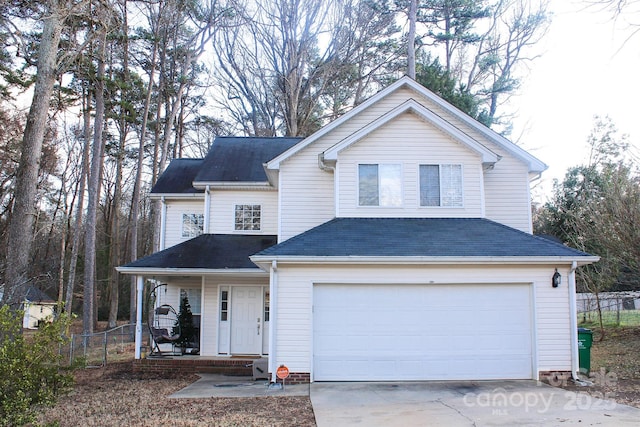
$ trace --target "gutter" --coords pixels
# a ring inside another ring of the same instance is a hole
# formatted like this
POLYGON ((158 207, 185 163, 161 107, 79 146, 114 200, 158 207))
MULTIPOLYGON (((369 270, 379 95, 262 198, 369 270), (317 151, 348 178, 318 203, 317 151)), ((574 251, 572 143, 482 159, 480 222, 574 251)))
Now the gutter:
POLYGON ((165 275, 169 276, 215 274, 220 275, 240 275, 264 277, 266 272, 258 268, 215 269, 193 268, 173 268, 151 267, 132 267, 120 266, 115 268, 115 270, 123 274, 129 274, 136 275, 140 274, 149 275, 165 275))
POLYGON ((502 265, 506 264, 515 265, 545 265, 561 263, 566 264, 576 263, 578 267, 599 261, 600 257, 594 256, 584 256, 580 257, 572 256, 506 257, 491 256, 461 257, 457 256, 447 257, 425 256, 350 256, 303 256, 281 255, 274 256, 264 255, 255 255, 250 257, 251 261, 267 272, 271 263, 274 259, 280 263, 295 264, 352 264, 367 265, 371 264, 378 265, 413 265, 417 264, 426 265, 502 265))
POLYGON ((577 262, 574 261, 571 266, 568 278, 568 283, 570 318, 570 328, 571 350, 571 373, 573 381, 580 383, 583 381, 578 377, 579 365, 578 334, 577 329, 578 328, 577 321, 576 283, 575 272, 578 266, 577 262))

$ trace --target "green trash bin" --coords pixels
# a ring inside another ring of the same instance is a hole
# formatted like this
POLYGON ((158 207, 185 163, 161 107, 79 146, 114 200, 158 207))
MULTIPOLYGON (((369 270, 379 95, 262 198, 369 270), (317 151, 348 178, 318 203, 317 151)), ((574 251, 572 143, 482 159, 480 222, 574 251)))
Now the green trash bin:
POLYGON ((592 345, 593 339, 592 330, 585 328, 578 328, 578 340, 579 360, 579 364, 580 372, 588 375, 590 371, 590 353, 592 345))

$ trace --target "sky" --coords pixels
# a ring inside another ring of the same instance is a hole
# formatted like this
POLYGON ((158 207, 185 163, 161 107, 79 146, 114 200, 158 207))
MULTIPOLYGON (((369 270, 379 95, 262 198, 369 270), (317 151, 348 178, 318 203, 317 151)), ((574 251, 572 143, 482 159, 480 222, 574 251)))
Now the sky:
MULTIPOLYGON (((516 112, 512 139, 548 165, 549 169, 543 174, 541 180, 531 192, 535 201, 544 202, 551 196, 553 178, 561 180, 567 168, 583 163, 587 155, 587 137, 592 129, 595 115, 610 117, 621 132, 629 135, 629 142, 640 148, 640 33, 624 43, 633 29, 625 22, 625 17, 614 22, 609 13, 590 8, 585 10, 584 2, 569 0, 551 0, 550 9, 553 13, 551 28, 541 44, 542 56, 534 61, 522 83, 520 94, 512 100, 510 108, 516 112)), ((636 21, 640 21, 640 14, 635 14, 636 21)))

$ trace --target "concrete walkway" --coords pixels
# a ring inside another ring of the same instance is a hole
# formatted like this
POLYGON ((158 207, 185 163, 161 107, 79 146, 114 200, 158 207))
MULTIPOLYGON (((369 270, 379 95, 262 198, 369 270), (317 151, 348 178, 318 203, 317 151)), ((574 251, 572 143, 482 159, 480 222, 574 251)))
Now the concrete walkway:
POLYGON ((323 383, 313 383, 309 391, 318 427, 361 426, 407 427, 412 426, 572 426, 632 426, 640 425, 640 409, 553 387, 533 381, 482 381, 476 382, 323 383))
POLYGON ((198 374, 200 379, 175 393, 169 396, 169 398, 201 398, 218 397, 235 398, 248 397, 271 396, 309 396, 309 384, 295 385, 285 385, 284 389, 280 388, 269 387, 269 382, 265 380, 260 380, 254 381, 252 377, 236 376, 228 376, 217 374, 198 374))

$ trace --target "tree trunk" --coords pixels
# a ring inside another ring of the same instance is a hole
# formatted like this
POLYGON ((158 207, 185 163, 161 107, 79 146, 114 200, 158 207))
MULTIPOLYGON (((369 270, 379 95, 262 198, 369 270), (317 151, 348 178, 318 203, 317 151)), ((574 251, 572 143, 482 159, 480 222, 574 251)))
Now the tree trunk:
POLYGON ((104 101, 105 55, 106 43, 106 28, 102 28, 99 41, 98 64, 95 86, 95 113, 91 168, 88 189, 88 203, 85 236, 85 261, 83 307, 83 334, 91 334, 94 330, 95 319, 94 312, 95 308, 96 286, 95 282, 96 268, 96 232, 97 210, 99 199, 100 176, 102 167, 104 119, 105 108, 104 101))
MULTIPOLYGON (((126 0, 123 0, 123 18, 122 31, 124 36, 123 45, 123 81, 121 94, 122 102, 120 110, 120 134, 117 161, 116 179, 114 192, 113 207, 114 208, 111 237, 111 267, 115 266, 119 264, 121 260, 120 210, 122 195, 122 173, 125 151, 125 144, 128 127, 124 105, 126 100, 129 84, 128 57, 128 37, 127 4, 126 0)), ((109 296, 109 306, 108 329, 117 327, 117 320, 119 301, 119 274, 116 270, 112 268, 111 273, 109 296)))
POLYGON ((21 156, 16 178, 15 196, 13 209, 8 227, 7 252, 7 266, 4 279, 5 287, 3 302, 17 308, 26 295, 29 279, 28 274, 29 258, 33 236, 34 212, 37 193, 37 186, 40 162, 50 103, 57 72, 57 56, 63 20, 57 10, 52 10, 44 20, 43 32, 39 47, 36 79, 33 97, 24 132, 21 156))
POLYGON ((410 4, 409 15, 409 29, 407 45, 407 51, 408 69, 407 74, 410 78, 415 79, 416 77, 416 69, 415 46, 415 40, 417 12, 417 0, 411 0, 410 4))
MULTIPOLYGON (((142 119, 138 150, 136 173, 129 220, 130 240, 130 260, 134 262, 137 258, 138 234, 138 225, 139 209, 142 187, 142 175, 144 164, 144 145, 146 138, 147 125, 154 84, 154 80, 158 47, 158 43, 156 38, 153 48, 149 78, 142 119)), ((130 293, 130 323, 135 323, 136 319, 136 300, 137 296, 136 287, 136 276, 131 276, 130 293)))
POLYGON ((85 103, 83 112, 84 122, 84 144, 82 158, 82 165, 78 198, 78 205, 76 213, 74 229, 73 233, 72 250, 70 257, 70 261, 65 302, 65 310, 71 313, 77 265, 80 242, 80 238, 82 234, 82 222, 84 207, 84 197, 89 166, 89 155, 90 121, 91 117, 90 113, 91 99, 90 92, 87 92, 83 98, 85 103))

